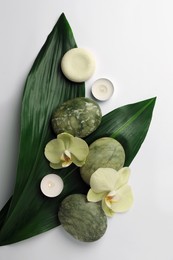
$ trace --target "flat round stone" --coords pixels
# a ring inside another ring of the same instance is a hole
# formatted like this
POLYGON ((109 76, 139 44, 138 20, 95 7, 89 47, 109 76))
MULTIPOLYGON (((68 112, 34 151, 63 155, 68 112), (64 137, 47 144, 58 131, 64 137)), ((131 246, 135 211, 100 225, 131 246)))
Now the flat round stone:
POLYGON ((74 82, 83 82, 89 79, 93 74, 95 70, 95 61, 94 57, 91 52, 85 49, 81 48, 74 48, 66 52, 62 59, 61 64, 61 68, 64 75, 70 80, 74 82))
POLYGON ((80 97, 68 101, 64 103, 55 110, 52 117, 52 126, 55 133, 58 134, 64 132, 70 133, 74 136, 80 137, 82 138, 87 136, 97 129, 97 128, 101 122, 102 115, 101 110, 98 104, 94 101, 88 98, 80 97))
POLYGON ((104 234, 107 228, 107 218, 105 214, 102 209, 100 204, 91 202, 88 202, 85 195, 81 194, 74 194, 67 197, 62 201, 58 215, 60 221, 65 230, 70 234, 76 239, 81 240, 79 241, 90 242, 95 241, 101 238, 104 234))
POLYGON ((121 169, 124 165, 125 159, 125 153, 123 148, 121 144, 116 140, 112 138, 108 137, 104 137, 99 139, 98 139, 91 144, 89 148, 89 153, 86 160, 85 164, 80 169, 80 173, 83 180, 88 184, 90 184, 90 179, 92 174, 99 168, 112 168, 116 170, 117 170, 121 169))

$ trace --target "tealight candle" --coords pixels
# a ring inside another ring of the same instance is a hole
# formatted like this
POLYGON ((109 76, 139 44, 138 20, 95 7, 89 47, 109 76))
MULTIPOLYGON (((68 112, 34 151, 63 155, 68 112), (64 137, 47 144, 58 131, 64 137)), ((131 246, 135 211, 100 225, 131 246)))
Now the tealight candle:
POLYGON ((114 87, 111 81, 105 78, 101 78, 101 79, 96 80, 92 86, 92 90, 91 90, 93 95, 97 100, 104 101, 108 100, 113 94, 114 90, 114 87))
POLYGON ((55 197, 59 195, 62 191, 64 186, 63 181, 61 177, 55 174, 49 174, 45 176, 42 180, 40 184, 40 187, 43 194, 48 197, 55 197))

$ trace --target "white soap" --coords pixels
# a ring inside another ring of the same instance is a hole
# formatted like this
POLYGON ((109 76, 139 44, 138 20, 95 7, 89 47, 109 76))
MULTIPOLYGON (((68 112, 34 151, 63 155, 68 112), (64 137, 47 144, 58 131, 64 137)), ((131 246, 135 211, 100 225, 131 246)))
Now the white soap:
POLYGON ((64 75, 70 80, 74 82, 83 82, 89 79, 93 74, 95 70, 95 60, 93 54, 89 51, 85 49, 81 48, 74 48, 65 53, 65 54, 62 59, 61 64, 61 68, 64 75))
POLYGON ((97 100, 104 101, 108 100, 113 95, 114 91, 114 87, 111 81, 105 78, 102 78, 97 80, 93 83, 92 88, 91 90, 93 95, 97 100))
POLYGON ((45 176, 42 180, 40 184, 40 188, 43 194, 48 197, 55 197, 59 195, 62 191, 64 186, 63 181, 61 177, 55 174, 49 174, 45 176))

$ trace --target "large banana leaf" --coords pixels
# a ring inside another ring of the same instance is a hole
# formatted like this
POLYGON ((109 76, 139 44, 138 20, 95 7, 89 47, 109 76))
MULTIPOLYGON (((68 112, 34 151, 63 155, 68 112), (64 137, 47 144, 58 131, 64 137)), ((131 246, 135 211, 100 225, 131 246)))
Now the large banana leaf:
MULTIPOLYGON (((26 197, 22 198, 22 203, 27 203, 26 208, 21 205, 17 208, 16 212, 13 218, 11 218, 11 222, 7 221, 6 232, 6 238, 5 240, 1 238, 1 244, 13 243, 38 234, 48 230, 60 224, 58 221, 57 216, 58 208, 63 198, 69 194, 81 192, 82 193, 86 193, 88 188, 84 184, 80 177, 79 169, 73 165, 70 169, 59 170, 57 173, 62 176, 65 184, 65 188, 62 195, 54 199, 49 199, 41 195, 38 185, 40 180, 38 175, 37 178, 39 180, 32 181, 33 189, 26 191, 26 197), (30 192, 33 192, 32 201, 28 202, 27 197, 32 195, 30 192), (33 201, 33 196, 36 198, 33 201), (16 223, 17 227, 13 224, 16 223), (19 218, 21 222, 19 224, 19 218)), ((124 106, 116 109, 103 117, 101 125, 96 131, 87 138, 87 142, 90 143, 98 138, 105 136, 110 136, 117 139, 122 143, 126 153, 126 160, 125 165, 129 165, 132 161, 137 153, 147 133, 150 123, 155 102, 155 98, 145 100, 137 103, 124 106)))
MULTIPOLYGON (((64 15, 61 16, 40 52, 30 72, 26 82, 22 105, 20 150, 15 188, 13 196, 0 212, 0 245, 14 243, 41 233, 60 225, 57 215, 59 206, 63 198, 72 193, 87 193, 88 187, 80 178, 79 168, 73 165, 68 168, 54 171, 63 178, 65 186, 61 195, 56 198, 51 199, 42 195, 39 187, 42 177, 52 172, 43 154, 44 148, 47 142, 54 137, 50 125, 50 117, 55 107, 67 99, 71 99, 77 96, 84 96, 84 84, 74 84, 64 78, 60 69, 60 61, 63 54, 69 49, 76 46, 71 29, 64 15)), ((126 152, 126 166, 131 163, 138 151, 147 133, 150 123, 155 102, 155 98, 150 99, 118 108, 103 117, 101 125, 96 131, 86 138, 88 144, 100 137, 109 136, 115 138, 121 142, 126 152)))
MULTIPOLYGON (((21 235, 15 234, 16 229, 20 231, 24 226, 32 234, 34 228, 31 219, 35 219, 44 218, 40 209, 46 202, 54 207, 54 202, 45 198, 40 194, 39 185, 41 178, 51 171, 45 158, 43 153, 46 143, 53 138, 53 134, 50 124, 50 120, 53 110, 61 103, 72 98, 85 95, 85 88, 84 83, 80 84, 75 84, 67 80, 63 75, 60 68, 60 61, 65 52, 76 46, 72 31, 63 13, 57 23, 48 37, 37 57, 27 78, 24 91, 22 103, 21 120, 20 149, 16 181, 13 198, 2 211, 0 217, 0 223, 1 227, 0 236, 0 241, 5 241, 22 239, 28 236, 27 232, 21 235), (16 238, 13 240, 13 236, 16 238)), ((42 230, 49 229, 49 218, 52 218, 49 213, 49 209, 45 207, 45 211, 48 211, 46 223, 39 224, 38 220, 36 233, 42 232, 42 230)), ((76 186, 75 179, 71 189, 73 190, 76 186)), ((54 221, 53 227, 58 223, 57 217, 54 221)))
POLYGON ((156 99, 156 98, 149 99, 132 104, 126 105, 116 109, 103 117, 102 122, 99 128, 93 134, 89 136, 88 141, 89 143, 94 140, 103 136, 109 136, 119 141, 125 149, 126 155, 125 165, 128 167, 136 155, 142 144, 144 140, 146 135, 152 118, 152 114, 156 99))

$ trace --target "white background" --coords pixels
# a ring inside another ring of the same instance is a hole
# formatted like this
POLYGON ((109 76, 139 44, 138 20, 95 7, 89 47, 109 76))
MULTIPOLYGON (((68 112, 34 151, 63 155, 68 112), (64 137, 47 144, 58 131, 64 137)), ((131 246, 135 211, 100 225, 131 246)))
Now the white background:
POLYGON ((48 232, 22 242, 8 246, 0 247, 0 260, 32 260, 61 259, 84 260, 91 259, 98 260, 106 259, 131 260, 173 260, 173 176, 172 167, 173 127, 172 104, 173 72, 173 4, 172 0, 89 0, 85 1, 77 0, 0 0, 0 209, 12 193, 14 186, 18 149, 20 103, 25 79, 36 56, 52 28, 62 12, 64 12, 73 30, 78 46, 89 48, 95 55, 97 63, 97 70, 91 80, 87 82, 87 95, 89 95, 92 82, 100 77, 106 77, 113 81, 115 88, 115 92, 111 100, 100 104, 104 114, 117 107, 152 97, 157 96, 157 101, 150 129, 140 151, 131 165, 132 172, 130 182, 133 189, 135 200, 133 208, 128 213, 117 215, 109 220, 107 232, 99 241, 92 243, 83 243, 75 240, 65 233, 61 226, 48 232))

